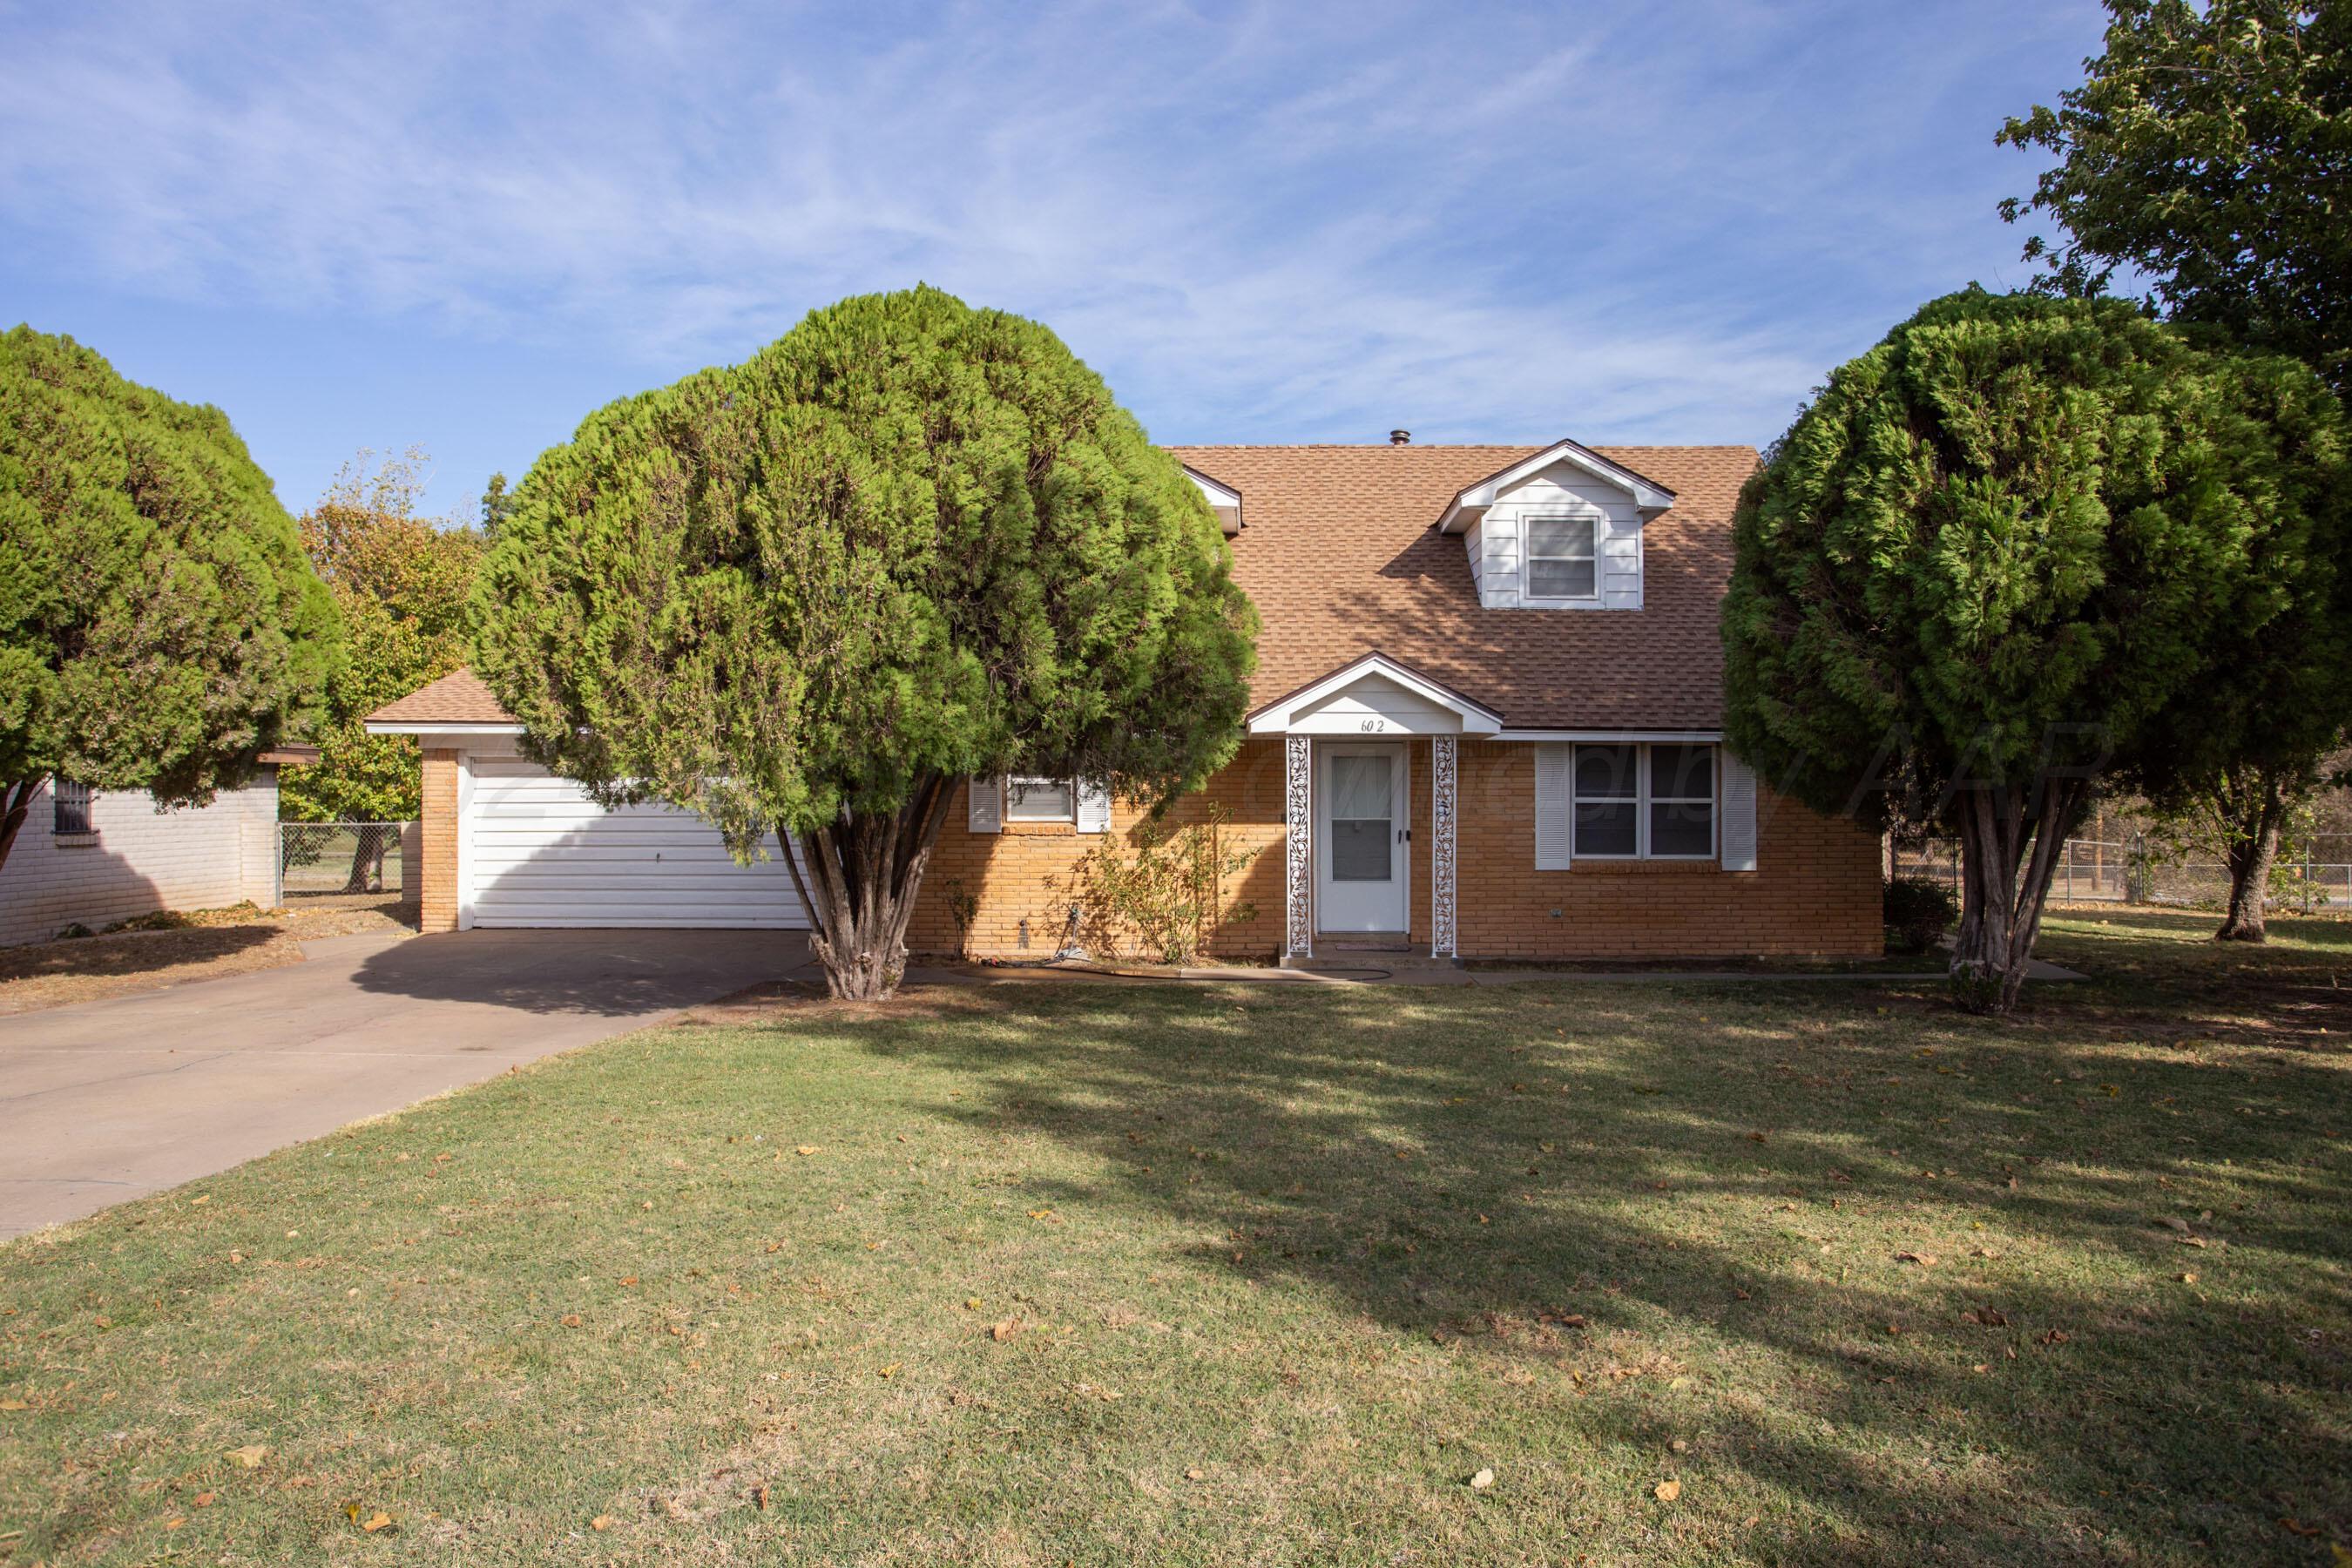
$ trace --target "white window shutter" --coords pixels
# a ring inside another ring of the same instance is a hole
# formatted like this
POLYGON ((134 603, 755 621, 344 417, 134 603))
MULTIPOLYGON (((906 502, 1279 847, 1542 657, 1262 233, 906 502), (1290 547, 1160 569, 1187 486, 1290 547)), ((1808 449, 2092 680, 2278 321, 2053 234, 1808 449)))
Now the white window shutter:
POLYGON ((1722 786, 1720 836, 1722 868, 1727 871, 1755 871, 1758 867, 1757 784, 1752 767, 1726 750, 1722 750, 1722 786))
POLYGON ((976 834, 996 834, 1002 831, 1004 787, 1002 776, 973 777, 969 781, 968 816, 968 830, 976 834))
POLYGON ((1566 869, 1571 867, 1571 763, 1573 747, 1568 743, 1537 743, 1535 747, 1536 807, 1536 869, 1566 869))
POLYGON ((1080 780, 1076 784, 1076 826, 1078 833, 1104 833, 1109 830, 1111 817, 1111 799, 1108 784, 1098 781, 1080 780))

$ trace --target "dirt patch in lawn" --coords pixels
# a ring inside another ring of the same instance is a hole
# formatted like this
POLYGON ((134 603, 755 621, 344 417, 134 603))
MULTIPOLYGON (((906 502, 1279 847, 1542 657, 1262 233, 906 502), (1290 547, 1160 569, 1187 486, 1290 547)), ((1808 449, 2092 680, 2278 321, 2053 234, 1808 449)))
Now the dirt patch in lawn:
POLYGON ((394 900, 265 912, 250 905, 224 910, 160 912, 122 923, 125 928, 96 935, 0 950, 0 1016, 301 963, 303 942, 382 931, 416 930, 416 910, 394 900))

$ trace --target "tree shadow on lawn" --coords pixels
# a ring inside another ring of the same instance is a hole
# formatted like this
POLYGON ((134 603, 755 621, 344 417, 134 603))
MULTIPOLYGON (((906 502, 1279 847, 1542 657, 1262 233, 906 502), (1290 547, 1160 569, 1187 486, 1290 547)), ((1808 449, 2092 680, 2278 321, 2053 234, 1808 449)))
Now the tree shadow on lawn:
POLYGON ((990 1027, 859 1029, 866 1048, 951 1065, 974 1097, 929 1107, 939 1116, 1034 1130, 1097 1157, 1111 1185, 1062 1202, 1144 1205, 1226 1237, 1193 1249, 1203 1265, 1314 1286, 1345 1309, 1494 1365, 1593 1380, 1589 1434, 1660 1455, 1687 1438, 1687 1471, 1728 1468, 1799 1502, 1767 1554, 1912 1562, 1923 1539, 1959 1559, 2163 1558, 2220 1549, 2228 1560, 2307 1560, 2315 1544, 2279 1521, 2352 1538, 2352 1456, 2344 1436, 2347 1300, 2343 1071, 2333 1059, 2269 1050, 2268 1036, 2159 1047, 2113 994, 2054 995, 2009 1024, 1959 1018, 1927 993, 1763 986, 1628 990, 1533 985, 1507 992, 1116 992, 1067 986, 1000 994, 990 1027))

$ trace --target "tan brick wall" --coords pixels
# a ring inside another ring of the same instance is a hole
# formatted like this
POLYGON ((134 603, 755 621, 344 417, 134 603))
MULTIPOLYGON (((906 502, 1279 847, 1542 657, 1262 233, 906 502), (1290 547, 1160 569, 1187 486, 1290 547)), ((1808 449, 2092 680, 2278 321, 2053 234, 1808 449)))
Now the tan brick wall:
MULTIPOLYGON (((951 953, 960 950, 952 901, 959 889, 979 900, 978 911, 961 951, 979 957, 1048 957, 1060 946, 1076 894, 1079 861, 1104 839, 1131 847, 1144 815, 1132 801, 1116 801, 1109 835, 1078 834, 1071 825, 1007 824, 999 835, 969 831, 965 790, 959 788, 928 868, 907 942, 916 953, 951 953), (1027 921, 1027 947, 1022 945, 1023 921, 1027 921)), ((1202 790, 1173 804, 1166 820, 1173 826, 1202 820, 1213 802, 1226 812, 1223 843, 1255 854, 1250 863, 1227 878, 1222 893, 1228 916, 1212 935, 1211 951, 1230 957, 1268 956, 1279 952, 1284 887, 1283 842, 1284 759, 1281 741, 1253 740, 1202 790), (1253 907, 1245 919, 1229 913, 1243 903, 1253 907)), ((1132 953, 1132 933, 1120 933, 1117 945, 1132 953)))
POLYGON ((457 923, 457 816, 459 751, 429 747, 425 750, 422 767, 422 857, 420 930, 426 932, 455 931, 457 923))
MULTIPOLYGON (((1527 743, 1463 742, 1459 752, 1456 922, 1465 958, 1622 959, 1874 953, 1880 950, 1880 853, 1877 837, 1759 790, 1758 871, 1728 874, 1713 863, 1587 861, 1566 872, 1534 869, 1534 752, 1527 743)), ((1100 839, 1063 826, 1011 825, 998 836, 970 833, 961 790, 928 873, 908 943, 917 952, 946 953, 958 948, 950 899, 959 886, 980 902, 964 952, 984 957, 1048 956, 1061 944, 1079 861, 1100 839)), ((1172 822, 1197 821, 1209 800, 1225 805, 1232 841, 1259 848, 1252 864, 1227 882, 1227 900, 1254 905, 1251 918, 1226 921, 1210 945, 1222 956, 1264 958, 1279 952, 1282 936, 1284 756, 1280 740, 1252 740, 1206 789, 1172 808, 1172 822)), ((1411 742, 1411 933, 1416 943, 1430 940, 1431 744, 1411 742)), ((1113 839, 1130 843, 1141 814, 1123 801, 1114 809, 1113 839)))
POLYGON ((1564 959, 1876 954, 1882 948, 1879 837, 1850 822, 1824 817, 1759 787, 1759 869, 1727 873, 1713 862, 1582 862, 1570 870, 1534 869, 1534 750, 1525 743, 1464 742, 1460 759, 1457 917, 1460 949, 1465 957, 1564 959))

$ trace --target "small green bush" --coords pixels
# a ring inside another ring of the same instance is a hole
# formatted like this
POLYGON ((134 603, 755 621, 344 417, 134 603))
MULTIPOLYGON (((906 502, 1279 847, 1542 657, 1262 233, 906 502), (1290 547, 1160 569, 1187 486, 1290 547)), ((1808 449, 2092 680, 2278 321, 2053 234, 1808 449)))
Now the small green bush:
POLYGON ((1889 952, 1913 954, 1927 952, 1950 927, 1958 913, 1954 892, 1940 882, 1918 877, 1895 877, 1885 881, 1883 895, 1883 920, 1885 932, 1885 944, 1889 952))

